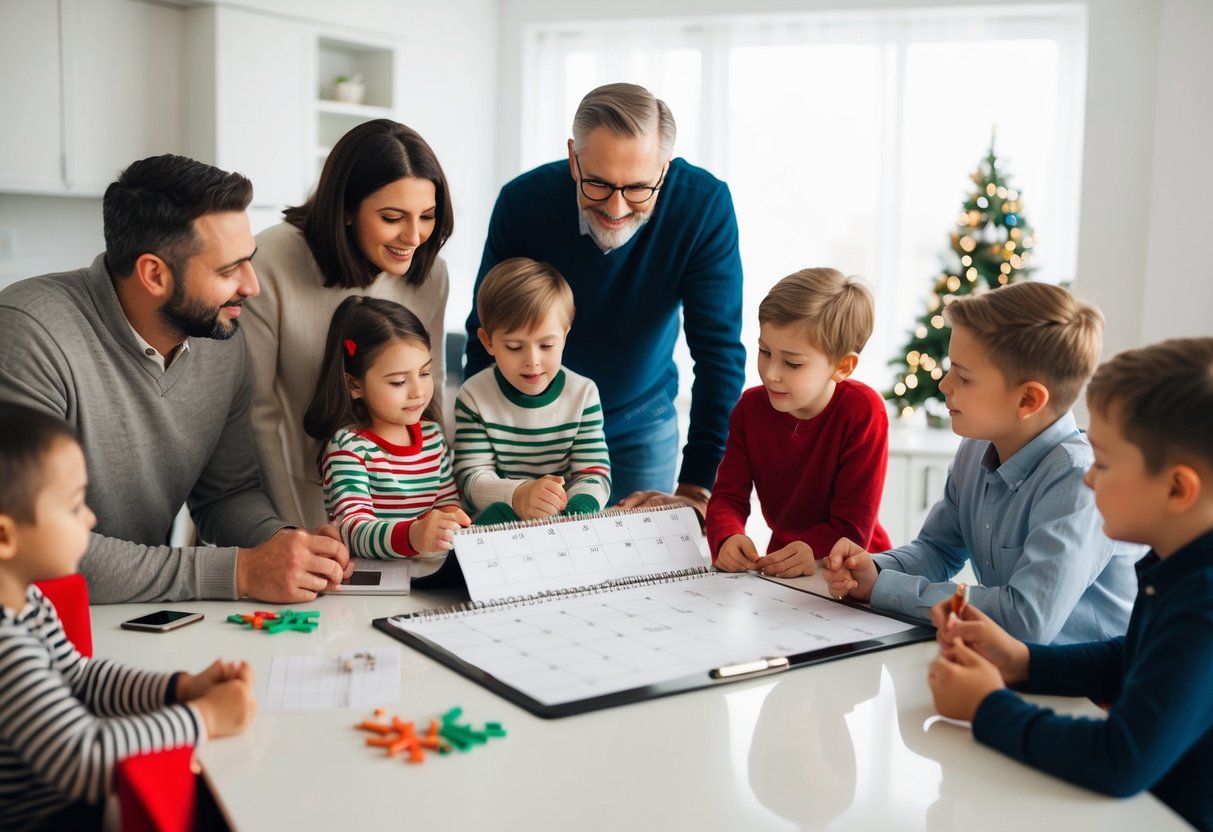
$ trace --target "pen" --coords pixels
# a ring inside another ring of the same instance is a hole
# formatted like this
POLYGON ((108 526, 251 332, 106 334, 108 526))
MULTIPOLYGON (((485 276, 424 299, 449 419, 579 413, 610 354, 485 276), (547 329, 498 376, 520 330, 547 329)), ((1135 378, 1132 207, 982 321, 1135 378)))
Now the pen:
POLYGON ((790 666, 787 657, 772 657, 731 665, 727 665, 711 670, 709 674, 713 679, 727 679, 771 671, 786 670, 790 666))

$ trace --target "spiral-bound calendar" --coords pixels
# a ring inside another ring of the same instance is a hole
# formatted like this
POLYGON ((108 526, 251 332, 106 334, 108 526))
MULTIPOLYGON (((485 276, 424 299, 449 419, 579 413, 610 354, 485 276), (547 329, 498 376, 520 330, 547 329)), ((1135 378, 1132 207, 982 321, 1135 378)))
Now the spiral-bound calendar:
POLYGON ((932 638, 934 630, 753 575, 711 572, 702 553, 702 538, 693 509, 675 508, 580 516, 549 521, 467 529, 458 534, 454 545, 473 600, 456 607, 375 620, 374 626, 542 717, 558 717, 690 690, 798 666, 932 638))

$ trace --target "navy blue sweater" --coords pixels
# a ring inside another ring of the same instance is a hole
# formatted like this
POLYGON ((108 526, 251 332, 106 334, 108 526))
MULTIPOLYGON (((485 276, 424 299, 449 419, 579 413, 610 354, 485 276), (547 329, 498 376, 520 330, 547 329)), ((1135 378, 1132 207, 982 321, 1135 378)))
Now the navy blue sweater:
MULTIPOLYGON (((502 189, 492 215, 475 289, 492 266, 510 257, 523 256, 553 264, 573 288, 577 312, 564 355, 564 365, 596 382, 603 402, 607 443, 628 431, 620 416, 663 392, 673 401, 679 385, 673 358, 681 311, 688 346, 695 364, 688 440, 678 481, 711 488, 724 451, 729 415, 739 397, 744 377, 745 350, 740 342, 742 275, 736 219, 728 187, 709 173, 680 159, 673 159, 649 221, 625 245, 604 254, 590 237, 580 234, 576 187, 566 160, 545 164, 516 178, 502 189)), ((468 319, 467 379, 491 363, 476 336, 479 320, 474 307, 468 319)))
POLYGON ((1030 679, 1024 689, 1040 693, 1089 696, 1096 701, 1112 703, 1106 720, 1062 716, 1026 702, 1005 689, 991 694, 981 703, 972 725, 976 738, 1021 761, 1066 780, 1114 796, 1127 796, 1148 788, 1199 829, 1213 830, 1213 791, 1208 784, 1213 768, 1213 534, 1211 530, 1162 561, 1153 552, 1138 562, 1139 588, 1126 636, 1108 641, 1062 646, 1030 646, 1030 679))

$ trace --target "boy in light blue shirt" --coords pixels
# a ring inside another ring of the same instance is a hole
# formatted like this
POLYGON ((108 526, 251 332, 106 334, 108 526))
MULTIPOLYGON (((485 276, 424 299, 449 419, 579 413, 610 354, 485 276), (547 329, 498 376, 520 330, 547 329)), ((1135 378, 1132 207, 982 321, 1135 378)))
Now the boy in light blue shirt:
POLYGON ((822 564, 833 595, 871 602, 872 606, 926 620, 933 606, 956 592, 952 579, 968 560, 981 585, 970 588, 970 601, 1018 639, 1061 644, 1108 639, 1125 633, 1136 586, 1133 563, 1143 549, 1107 539, 1091 493, 1081 481, 1092 460, 1091 446, 1069 410, 1096 367, 1101 347, 1102 318, 1097 310, 1058 286, 1028 281, 951 302, 943 312, 953 328, 949 350, 950 368, 939 387, 946 397, 954 431, 965 437, 952 464, 943 498, 931 510, 916 540, 884 554, 872 555, 847 539, 840 540, 822 564))

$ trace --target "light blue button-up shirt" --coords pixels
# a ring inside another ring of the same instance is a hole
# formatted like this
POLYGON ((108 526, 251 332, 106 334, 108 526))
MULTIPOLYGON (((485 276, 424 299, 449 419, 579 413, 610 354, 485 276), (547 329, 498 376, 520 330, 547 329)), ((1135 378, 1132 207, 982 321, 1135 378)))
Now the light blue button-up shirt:
POLYGON ((992 442, 965 439, 960 445, 947 478, 944 497, 933 506, 916 541, 873 558, 881 570, 871 595, 871 606, 929 620, 930 607, 954 593, 952 579, 968 559, 981 585, 970 589, 970 601, 1016 638, 1033 642, 1064 644, 1108 639, 1125 634, 1136 587, 1134 564, 1147 548, 1107 539, 1091 492, 1081 480, 1094 459, 1090 444, 1068 412, 1000 466, 992 442))

